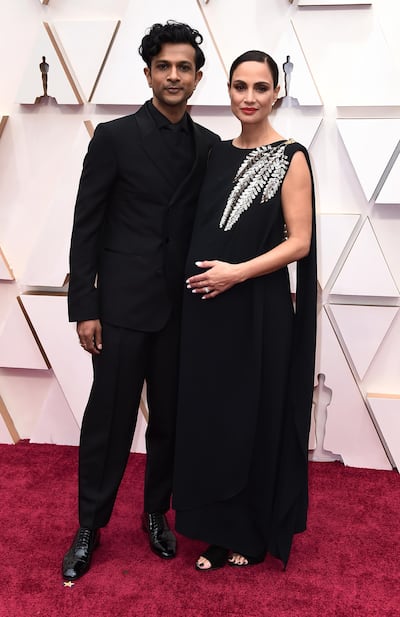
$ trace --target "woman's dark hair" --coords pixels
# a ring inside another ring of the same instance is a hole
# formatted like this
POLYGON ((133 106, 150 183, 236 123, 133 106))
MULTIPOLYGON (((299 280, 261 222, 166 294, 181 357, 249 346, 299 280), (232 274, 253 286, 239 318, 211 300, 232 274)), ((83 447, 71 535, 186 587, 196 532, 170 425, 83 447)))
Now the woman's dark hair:
POLYGON ((205 56, 199 46, 203 41, 203 36, 197 30, 186 24, 168 20, 165 25, 159 23, 153 24, 144 37, 139 48, 139 53, 148 67, 150 69, 152 60, 161 50, 162 46, 166 43, 186 43, 191 45, 195 51, 195 61, 196 71, 200 69, 205 63, 205 56))
POLYGON ((230 69, 229 76, 229 84, 231 84, 233 74, 237 67, 241 64, 248 61, 254 61, 259 62, 266 63, 270 69, 273 79, 273 85, 275 89, 278 85, 279 77, 279 72, 278 67, 274 59, 268 54, 262 51, 255 50, 251 50, 245 52, 235 59, 232 64, 230 69))

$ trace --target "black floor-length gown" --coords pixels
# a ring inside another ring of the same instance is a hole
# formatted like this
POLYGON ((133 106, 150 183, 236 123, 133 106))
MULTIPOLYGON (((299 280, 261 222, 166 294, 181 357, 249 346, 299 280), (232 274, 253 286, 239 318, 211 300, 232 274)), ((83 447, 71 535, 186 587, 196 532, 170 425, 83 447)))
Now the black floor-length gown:
MULTIPOLYGON (((185 291, 183 314, 181 367, 173 505, 176 510, 176 528, 182 534, 255 557, 269 552, 287 563, 293 534, 305 530, 307 510, 307 447, 314 375, 316 287, 315 226, 313 215, 313 230, 310 254, 297 263, 297 284, 295 308, 291 294, 287 268, 246 281, 210 300, 202 300, 200 295, 185 291)), ((186 276, 200 273, 195 261, 217 259, 233 263, 245 261, 268 251, 284 240, 284 221, 281 203, 281 187, 292 157, 298 151, 304 152, 309 165, 307 150, 293 140, 281 141, 251 150, 235 148, 230 140, 213 148, 200 201, 187 263, 186 276)))

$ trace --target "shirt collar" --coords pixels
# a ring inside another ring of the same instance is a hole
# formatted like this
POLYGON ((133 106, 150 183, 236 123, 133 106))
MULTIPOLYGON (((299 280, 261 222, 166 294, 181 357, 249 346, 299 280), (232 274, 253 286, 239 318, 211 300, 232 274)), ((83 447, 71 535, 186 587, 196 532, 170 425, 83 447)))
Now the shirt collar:
POLYGON ((176 130, 182 130, 189 133, 188 115, 186 111, 181 120, 177 123, 171 123, 168 118, 161 113, 154 105, 151 100, 146 102, 146 105, 158 129, 168 128, 172 127, 176 130))

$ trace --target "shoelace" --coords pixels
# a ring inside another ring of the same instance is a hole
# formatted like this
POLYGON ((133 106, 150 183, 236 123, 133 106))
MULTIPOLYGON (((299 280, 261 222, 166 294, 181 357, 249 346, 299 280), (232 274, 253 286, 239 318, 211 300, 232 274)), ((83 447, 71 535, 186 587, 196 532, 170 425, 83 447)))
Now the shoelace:
POLYGON ((150 518, 149 522, 150 528, 151 530, 158 531, 159 528, 162 524, 162 516, 158 514, 150 514, 150 518))
POLYGON ((76 544, 76 548, 79 549, 83 549, 87 547, 89 543, 91 531, 88 529, 83 528, 79 530, 79 532, 76 544))

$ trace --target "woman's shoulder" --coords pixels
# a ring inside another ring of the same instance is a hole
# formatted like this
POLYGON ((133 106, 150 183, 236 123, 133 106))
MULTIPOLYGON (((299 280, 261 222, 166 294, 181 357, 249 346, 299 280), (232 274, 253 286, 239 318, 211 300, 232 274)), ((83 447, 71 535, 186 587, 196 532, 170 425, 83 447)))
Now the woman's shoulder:
POLYGON ((304 156, 308 164, 310 165, 310 159, 308 149, 304 145, 292 138, 283 141, 284 147, 284 153, 286 157, 290 162, 295 154, 301 152, 304 156))
POLYGON ((304 154, 308 155, 308 151, 306 147, 304 145, 292 138, 290 138, 283 141, 283 145, 285 146, 285 152, 289 154, 293 154, 299 151, 303 152, 304 154))

